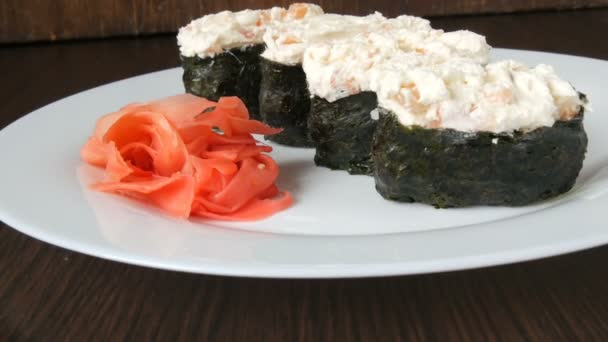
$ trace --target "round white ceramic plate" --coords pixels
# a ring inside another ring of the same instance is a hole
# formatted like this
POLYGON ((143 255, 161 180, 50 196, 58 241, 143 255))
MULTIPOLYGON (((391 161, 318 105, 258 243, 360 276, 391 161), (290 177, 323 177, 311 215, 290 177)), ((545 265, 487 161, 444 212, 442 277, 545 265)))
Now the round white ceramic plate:
POLYGON ((588 154, 575 188, 568 194, 546 202, 522 208, 498 208, 482 207, 440 210, 422 204, 403 204, 386 201, 376 194, 371 177, 348 175, 344 172, 315 167, 312 161, 314 150, 276 146, 273 155, 281 167, 280 187, 293 192, 297 201, 292 208, 263 221, 239 223, 196 220, 175 220, 134 201, 88 190, 86 186, 101 177, 102 172, 79 161, 79 150, 92 130, 97 118, 129 102, 144 101, 183 92, 180 69, 170 69, 117 82, 83 92, 46 106, 18 120, 0 132, 0 219, 21 232, 49 243, 87 254, 118 261, 158 268, 199 273, 264 277, 348 277, 408 274, 454 270, 501 264, 554 255, 608 243, 608 232, 602 212, 608 205, 608 134, 608 95, 604 89, 608 74, 608 62, 594 59, 527 51, 496 49, 493 59, 512 58, 531 64, 546 63, 554 65, 560 74, 589 96, 595 109, 585 117, 585 124, 589 137, 588 154))

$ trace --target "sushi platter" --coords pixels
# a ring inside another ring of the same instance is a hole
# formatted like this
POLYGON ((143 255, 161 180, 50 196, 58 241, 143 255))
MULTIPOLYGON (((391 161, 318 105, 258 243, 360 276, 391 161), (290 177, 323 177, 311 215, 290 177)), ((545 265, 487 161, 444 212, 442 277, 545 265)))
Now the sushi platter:
POLYGON ((231 94, 248 98, 253 115, 271 126, 283 128, 283 132, 269 137, 272 142, 299 147, 315 147, 315 165, 374 177, 377 191, 388 200, 425 203, 442 208, 481 205, 521 206, 556 196, 571 189, 582 166, 588 141, 583 125, 587 98, 566 81, 558 77, 552 67, 544 64, 531 68, 514 60, 490 61, 490 47, 483 36, 467 31, 446 32, 433 29, 427 20, 405 15, 388 19, 378 13, 362 17, 323 13, 323 9, 311 4, 294 4, 284 12, 274 9, 263 11, 220 12, 194 21, 180 30, 178 41, 184 62, 186 92, 212 99, 231 94), (208 26, 219 18, 234 22, 229 32, 216 32, 208 26), (232 93, 218 92, 218 81, 232 93), (238 82, 247 79, 248 87, 240 89, 238 82), (238 31, 252 34, 239 37, 238 31))
POLYGON ((603 96, 604 80, 608 78, 608 61, 550 53, 492 48, 484 37, 473 32, 436 30, 424 19, 405 15, 389 19, 377 12, 363 17, 326 13, 314 4, 295 4, 288 8, 213 13, 195 20, 181 28, 177 36, 181 66, 116 82, 82 92, 34 111, 0 131, 0 155, 7 165, 28 165, 0 170, 0 219, 25 234, 68 249, 126 263, 187 272, 243 276, 300 278, 377 276, 437 272, 503 264, 561 254, 608 243, 608 231, 598 215, 608 204, 608 156, 607 117, 600 115, 608 109, 608 97, 603 96), (277 168, 269 187, 259 188, 251 201, 267 201, 279 190, 292 196, 278 208, 261 216, 246 199, 232 212, 218 204, 235 176, 227 173, 203 190, 196 169, 190 179, 187 162, 169 172, 166 164, 155 163, 155 157, 163 153, 155 139, 137 137, 140 148, 151 156, 150 161, 119 146, 119 140, 105 141, 120 123, 126 133, 112 135, 124 140, 130 132, 124 114, 137 106, 137 117, 149 116, 178 132, 190 157, 214 162, 210 176, 221 173, 220 163, 241 171, 247 157, 256 159, 250 174, 267 174, 268 168, 277 168), (175 217, 123 189, 115 196, 90 189, 104 178, 103 171, 82 161, 116 171, 116 162, 108 162, 107 148, 113 147, 136 177, 123 179, 160 179, 150 165, 168 177, 181 176, 199 192, 186 209, 203 215, 175 217), (118 118, 105 126, 96 150, 104 156, 92 159, 79 153, 107 115, 118 118), (212 121, 205 130, 214 140, 199 146, 196 155, 190 127, 212 121), (202 107, 189 107, 188 120, 177 119, 169 105, 176 98, 202 107), (31 193, 36 193, 38 213, 31 215, 31 193), (242 143, 257 155, 241 157, 242 143), (226 150, 226 145, 238 140, 240 151, 226 150))

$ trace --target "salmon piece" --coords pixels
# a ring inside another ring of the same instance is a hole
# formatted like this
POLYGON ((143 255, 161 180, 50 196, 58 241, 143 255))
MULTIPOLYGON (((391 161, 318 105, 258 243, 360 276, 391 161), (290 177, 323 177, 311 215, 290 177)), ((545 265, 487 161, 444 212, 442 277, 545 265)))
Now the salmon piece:
POLYGON ((488 100, 496 103, 503 104, 508 104, 513 102, 514 96, 513 92, 511 90, 507 89, 500 89, 487 93, 486 95, 488 100))
MULTIPOLYGON (((258 20, 256 22, 256 26, 260 27, 261 26, 266 25, 271 22, 272 17, 268 10, 264 10, 260 12, 260 16, 258 20)), ((281 16, 284 16, 284 13, 281 13, 281 16)), ((284 8, 283 10, 282 8, 282 12, 285 12, 284 8)))
POLYGON ((243 31, 245 32, 241 32, 241 33, 244 37, 248 39, 252 39, 255 38, 255 33, 251 31, 243 31))
POLYGON ((301 19, 305 17, 308 11, 308 9, 307 4, 303 3, 295 3, 291 5, 290 5, 287 12, 289 16, 295 19, 301 19))
POLYGON ((282 43, 283 44, 287 45, 300 43, 300 40, 295 37, 291 36, 289 36, 285 38, 282 43))

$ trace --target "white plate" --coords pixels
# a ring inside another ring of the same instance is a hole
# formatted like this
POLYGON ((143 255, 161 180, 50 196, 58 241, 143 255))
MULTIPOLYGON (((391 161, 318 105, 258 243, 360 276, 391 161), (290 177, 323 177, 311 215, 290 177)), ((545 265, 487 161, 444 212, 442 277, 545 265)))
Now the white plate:
POLYGON ((25 116, 0 132, 0 219, 21 232, 50 243, 76 251, 117 261, 159 268, 200 273, 268 277, 342 277, 408 274, 453 270, 500 264, 559 254, 608 243, 608 234, 602 214, 607 205, 608 177, 608 136, 604 133, 608 127, 608 102, 604 83, 608 78, 608 62, 594 59, 527 51, 495 49, 495 58, 514 58, 530 64, 545 63, 554 65, 562 76, 569 80, 593 102, 594 112, 587 115, 585 123, 590 143, 583 170, 574 189, 568 194, 547 202, 522 208, 495 208, 483 207, 441 210, 418 204, 403 204, 386 201, 375 193, 372 178, 315 167, 312 161, 313 150, 276 146, 273 155, 282 168, 278 186, 294 192, 297 202, 292 208, 264 221, 245 223, 174 220, 133 201, 87 190, 86 185, 100 177, 100 171, 79 161, 79 149, 91 132, 97 118, 129 102, 150 100, 182 92, 181 70, 171 69, 120 81, 80 93, 49 105, 25 116))

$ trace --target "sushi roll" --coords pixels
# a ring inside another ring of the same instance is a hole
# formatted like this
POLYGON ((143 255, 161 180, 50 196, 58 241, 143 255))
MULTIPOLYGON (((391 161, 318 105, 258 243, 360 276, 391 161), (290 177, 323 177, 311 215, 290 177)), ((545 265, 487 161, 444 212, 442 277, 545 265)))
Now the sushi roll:
POLYGON ((237 96, 243 100, 253 118, 259 119, 258 93, 261 76, 259 61, 259 56, 264 48, 261 43, 240 48, 234 48, 207 58, 181 56, 183 71, 183 81, 186 92, 215 101, 224 96, 237 96))
POLYGON ((450 63, 438 67, 399 72, 394 70, 376 76, 378 100, 380 111, 372 148, 376 189, 385 198, 397 201, 427 203, 439 208, 482 205, 520 206, 556 196, 571 190, 582 166, 588 144, 583 124, 586 99, 568 83, 558 78, 551 66, 543 65, 531 68, 513 61, 502 61, 485 66, 469 63, 450 63), (392 88, 387 83, 387 77, 399 80, 400 87, 392 88))
POLYGON ((431 29, 426 20, 414 17, 400 17, 387 20, 390 25, 384 25, 383 30, 362 34, 346 41, 316 44, 309 47, 304 54, 303 64, 312 97, 309 121, 310 136, 316 148, 315 161, 316 165, 339 170, 345 170, 351 174, 373 174, 373 160, 371 156, 371 146, 377 119, 377 98, 372 85, 370 77, 375 69, 395 67, 402 69, 414 69, 422 66, 444 63, 449 60, 464 59, 476 63, 486 63, 489 57, 489 48, 484 37, 467 31, 445 32, 431 29), (460 42, 457 44, 447 44, 443 42, 460 42))
POLYGON ((318 6, 313 4, 298 4, 291 5, 288 9, 276 7, 265 10, 245 10, 238 12, 225 11, 208 15, 193 21, 180 29, 177 37, 183 69, 183 81, 186 92, 213 100, 217 100, 223 96, 237 96, 241 98, 248 108, 253 118, 259 119, 259 90, 261 78, 260 55, 264 51, 263 35, 268 27, 279 22, 290 23, 323 13, 322 9, 318 6))
POLYGON ((365 17, 361 17, 331 14, 326 14, 310 17, 295 23, 280 23, 269 28, 264 35, 266 49, 261 56, 262 77, 259 98, 260 114, 264 122, 272 126, 285 129, 282 133, 268 137, 272 141, 287 145, 301 147, 313 147, 308 130, 308 118, 311 102, 305 73, 302 67, 303 55, 307 47, 314 43, 321 42, 333 42, 348 39, 359 33, 371 29, 386 19, 379 12, 365 17))
POLYGON ((377 110, 377 98, 374 92, 365 91, 330 102, 318 96, 312 97, 309 121, 310 136, 316 148, 314 160, 316 165, 325 167, 335 170, 344 170, 351 174, 361 174, 370 175, 373 171, 373 165, 371 155, 371 143, 376 127, 376 121, 372 117, 372 111, 377 110))
POLYGON ((261 62, 262 78, 259 90, 260 116, 263 122, 273 127, 284 128, 281 133, 267 137, 271 141, 288 146, 303 147, 313 147, 308 131, 308 115, 310 108, 310 96, 306 81, 306 77, 300 65, 282 64, 263 58, 261 62))

